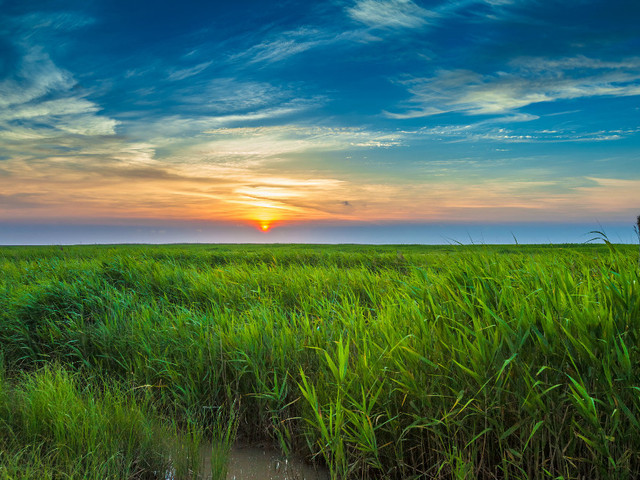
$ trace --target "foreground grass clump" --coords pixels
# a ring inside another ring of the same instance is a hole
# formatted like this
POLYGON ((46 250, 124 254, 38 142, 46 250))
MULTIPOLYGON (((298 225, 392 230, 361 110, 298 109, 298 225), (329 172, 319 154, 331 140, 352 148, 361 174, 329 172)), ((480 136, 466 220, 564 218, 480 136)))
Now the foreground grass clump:
MULTIPOLYGON (((287 453, 298 453, 326 463, 334 478, 633 478, 640 476, 640 275, 633 246, 410 247, 227 246, 4 248, 0 252, 0 346, 10 375, 26 370, 53 375, 47 366, 54 363, 82 378, 100 378, 117 388, 111 398, 89 385, 83 392, 83 402, 117 400, 137 391, 157 415, 208 433, 237 431, 239 439, 271 438, 287 453), (229 414, 235 419, 233 429, 219 425, 229 414)), ((28 375, 14 382, 17 390, 31 388, 28 375)), ((26 445, 31 443, 28 431, 17 430, 14 436, 26 445)), ((73 411, 73 419, 92 409, 88 404, 73 411)))
POLYGON ((70 373, 58 366, 47 366, 13 380, 0 379, 0 478, 80 478, 95 479, 146 478, 165 478, 168 472, 178 471, 188 476, 189 460, 177 447, 182 444, 175 431, 162 424, 149 407, 148 402, 137 400, 121 388, 101 384, 101 388, 83 386, 78 373, 70 373))

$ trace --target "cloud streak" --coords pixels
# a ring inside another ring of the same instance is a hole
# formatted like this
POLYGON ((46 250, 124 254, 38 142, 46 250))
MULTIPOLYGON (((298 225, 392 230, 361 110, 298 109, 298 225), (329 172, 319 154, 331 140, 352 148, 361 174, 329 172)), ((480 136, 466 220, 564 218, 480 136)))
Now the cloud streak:
POLYGON ((394 133, 354 128, 311 127, 291 125, 269 127, 212 129, 204 132, 214 137, 215 140, 195 146, 198 151, 207 158, 233 158, 237 157, 257 160, 262 159, 275 158, 296 153, 301 154, 315 152, 370 148, 387 148, 401 145, 403 137, 402 133, 394 133))
POLYGON ((75 88, 77 84, 70 72, 57 67, 46 53, 36 47, 31 47, 19 60, 20 66, 13 76, 4 79, 0 84, 0 126, 3 130, 0 134, 6 140, 20 141, 41 138, 53 138, 69 134, 89 136, 113 135, 118 122, 114 119, 99 114, 101 108, 95 103, 87 99, 75 88))
POLYGON ((181 69, 173 71, 168 77, 168 80, 173 81, 178 81, 186 79, 197 75, 212 65, 213 61, 207 61, 209 62, 204 62, 189 68, 181 69))
MULTIPOLYGON (((493 124, 497 122, 479 122, 474 124, 462 125, 450 125, 422 128, 412 133, 415 139, 422 136, 435 138, 451 142, 472 142, 485 141, 503 143, 545 143, 552 144, 572 142, 597 142, 614 141, 632 137, 640 132, 639 128, 629 129, 620 129, 589 131, 581 131, 557 129, 536 129, 532 128, 526 129, 521 128, 517 130, 505 126, 499 127, 493 124)), ((500 123, 510 123, 505 117, 500 117, 500 123)))
POLYGON ((434 77, 410 78, 399 83, 407 87, 411 97, 406 103, 408 108, 398 113, 384 112, 389 118, 400 119, 416 118, 452 112, 474 115, 497 115, 514 112, 529 105, 581 98, 604 96, 620 97, 640 95, 640 58, 630 58, 617 62, 609 62, 583 57, 556 59, 520 58, 511 62, 512 71, 484 75, 468 70, 440 70, 434 77))
POLYGON ((254 45, 243 51, 234 54, 229 57, 229 63, 243 69, 258 64, 275 64, 286 61, 298 55, 311 50, 325 50, 332 47, 346 48, 350 45, 380 39, 367 33, 364 29, 346 30, 338 30, 333 26, 305 26, 292 30, 288 30, 272 36, 254 45))
POLYGON ((358 0, 353 7, 346 8, 348 15, 353 19, 371 28, 392 29, 413 29, 422 27, 428 24, 431 18, 437 17, 437 14, 423 8, 410 0, 358 0))

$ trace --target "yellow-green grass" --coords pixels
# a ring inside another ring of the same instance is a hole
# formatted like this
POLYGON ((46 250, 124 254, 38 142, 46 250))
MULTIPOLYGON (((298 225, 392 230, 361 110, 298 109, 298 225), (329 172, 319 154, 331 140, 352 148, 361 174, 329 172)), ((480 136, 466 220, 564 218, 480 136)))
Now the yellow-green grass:
MULTIPOLYGON (((637 478, 640 474, 640 278, 636 247, 623 245, 426 247, 302 246, 136 246, 0 248, 0 344, 11 392, 28 391, 34 375, 56 375, 71 379, 84 402, 142 402, 158 424, 231 442, 236 428, 239 441, 258 437, 275 441, 287 453, 297 453, 327 464, 334 478, 637 478), (233 427, 220 424, 231 416, 233 427)), ((32 456, 21 453, 33 443, 26 433, 13 434, 14 450, 24 464, 32 456)), ((32 457, 48 462, 48 451, 32 457)), ((51 440, 44 434, 38 448, 51 440)))
POLYGON ((3 370, 0 382, 0 479, 40 479, 77 478, 88 479, 163 478, 175 471, 185 477, 199 469, 198 445, 189 434, 195 429, 180 431, 154 413, 149 400, 132 394, 124 388, 102 381, 91 385, 77 372, 72 373, 57 365, 46 365, 33 372, 20 373, 19 377, 7 380, 3 370))

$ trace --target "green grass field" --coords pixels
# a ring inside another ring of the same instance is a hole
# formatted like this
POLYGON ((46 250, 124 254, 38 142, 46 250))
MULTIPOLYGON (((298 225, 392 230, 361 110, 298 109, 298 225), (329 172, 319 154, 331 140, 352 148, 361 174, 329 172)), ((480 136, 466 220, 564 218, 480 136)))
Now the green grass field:
POLYGON ((285 454, 295 454, 328 466, 333 478, 630 479, 640 477, 640 273, 637 247, 620 245, 502 246, 409 246, 209 245, 133 246, 1 247, 0 257, 0 478, 166 478, 169 471, 177 478, 224 477, 224 460, 229 444, 257 438, 277 444, 285 454), (199 472, 198 445, 213 439, 214 472, 199 472))

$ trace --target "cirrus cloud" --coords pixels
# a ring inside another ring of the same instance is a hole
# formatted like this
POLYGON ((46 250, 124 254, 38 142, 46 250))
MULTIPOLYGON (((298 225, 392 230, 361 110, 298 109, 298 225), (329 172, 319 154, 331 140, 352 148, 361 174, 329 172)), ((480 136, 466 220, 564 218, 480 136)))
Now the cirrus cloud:
POLYGON ((410 0, 358 0, 354 6, 347 9, 347 12, 351 18, 372 28, 398 29, 405 28, 418 28, 428 24, 428 19, 438 16, 436 14, 419 6, 410 0))
POLYGON ((509 113, 532 104, 599 96, 629 96, 640 95, 640 58, 635 57, 617 61, 604 61, 581 56, 572 58, 551 59, 541 58, 518 58, 511 62, 508 70, 485 75, 462 69, 452 70, 440 69, 435 76, 411 78, 398 82, 408 88, 411 98, 404 103, 405 109, 400 112, 385 112, 386 116, 397 119, 416 118, 451 112, 473 115, 489 115, 509 113))

